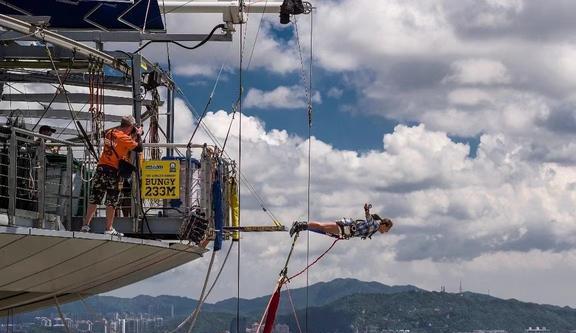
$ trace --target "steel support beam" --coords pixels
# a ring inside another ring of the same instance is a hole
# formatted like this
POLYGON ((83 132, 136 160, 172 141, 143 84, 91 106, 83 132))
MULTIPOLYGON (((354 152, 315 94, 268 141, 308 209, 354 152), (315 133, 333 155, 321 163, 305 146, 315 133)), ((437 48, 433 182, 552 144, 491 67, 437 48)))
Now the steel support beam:
POLYGON ((253 232, 282 232, 287 231, 286 227, 284 226, 242 226, 234 227, 230 226, 226 226, 222 228, 225 231, 232 231, 253 232))
MULTIPOLYGON (((167 42, 174 41, 187 42, 200 41, 204 40, 208 35, 204 34, 152 33, 145 33, 134 31, 73 31, 66 31, 58 30, 57 32, 61 35, 77 41, 88 42, 141 42, 148 41, 167 42)), ((0 35, 0 41, 5 40, 13 40, 18 37, 20 41, 33 41, 38 39, 18 32, 9 31, 0 35)), ((232 41, 232 34, 214 34, 209 41, 218 42, 228 42, 232 41)))
MULTIPOLYGON (((46 60, 50 60, 48 55, 44 46, 28 45, 10 44, 8 45, 0 45, 0 57, 2 58, 23 60, 21 59, 46 60)), ((49 46, 50 51, 53 59, 65 60, 69 60, 74 57, 78 61, 85 60, 90 60, 90 58, 82 55, 76 54, 71 50, 56 46, 49 46)), ((116 51, 102 51, 105 53, 115 58, 124 60, 131 59, 130 55, 124 52, 116 51)), ((7 34, 15 34, 16 37, 27 36, 20 33, 12 31, 8 31, 0 35, 0 36, 4 36, 7 34)), ((32 41, 37 39, 27 37, 32 41)), ((147 65, 152 65, 148 61, 147 65)))
POLYGON ((138 54, 133 55, 132 68, 132 76, 133 98, 130 105, 133 105, 133 115, 135 119, 137 124, 141 124, 141 110, 143 105, 151 105, 151 100, 149 104, 143 103, 141 92, 142 78, 142 55, 138 54))
POLYGON ((61 35, 52 31, 45 29, 41 29, 31 24, 7 15, 0 14, 0 26, 12 30, 16 31, 36 37, 38 40, 48 42, 53 44, 73 51, 86 57, 90 57, 114 68, 126 74, 130 73, 130 68, 117 59, 103 52, 99 51, 80 42, 61 35))
POLYGON ((7 70, 14 69, 19 69, 23 68, 32 69, 52 69, 55 67, 59 69, 65 70, 71 68, 72 72, 79 70, 83 72, 87 71, 89 65, 87 61, 76 61, 73 63, 69 60, 55 60, 54 63, 45 60, 27 61, 21 61, 13 59, 8 60, 0 61, 0 68, 7 70))
MULTIPOLYGON (((6 59, 16 59, 20 60, 24 59, 43 60, 49 60, 49 59, 45 46, 28 46, 16 44, 0 45, 0 57, 6 59)), ((61 60, 65 58, 70 59, 73 57, 73 52, 69 50, 57 47, 48 47, 54 59, 59 59, 61 60)), ((0 41, 7 39, 6 35, 13 35, 17 38, 24 35, 20 33, 11 31, 1 34, 0 41)), ((37 39, 30 38, 32 41, 37 39)))
MULTIPOLYGON (((56 130, 55 134, 56 136, 60 135, 64 135, 68 136, 72 135, 76 136, 78 135, 78 131, 74 125, 72 124, 70 124, 67 128, 55 126, 50 126, 56 130)), ((88 133, 89 136, 92 133, 88 133)))
MULTIPOLYGON (((140 126, 142 125, 142 96, 141 92, 142 78, 142 54, 134 54, 132 58, 132 76, 133 98, 132 102, 133 108, 133 115, 136 123, 140 126)), ((132 193, 136 193, 134 200, 132 200, 133 232, 143 232, 143 224, 139 225, 138 221, 140 216, 141 206, 141 198, 139 189, 135 188, 140 185, 136 182, 132 182, 133 189, 132 193)), ((139 159, 138 154, 133 154, 133 165, 139 165, 139 159)))
POLYGON ((73 163, 74 157, 72 147, 68 145, 67 149, 66 172, 66 186, 68 197, 67 199, 66 210, 65 224, 66 230, 72 230, 73 204, 72 206, 73 200, 73 179, 74 175, 73 168, 73 163))
POLYGON ((15 225, 16 200, 17 176, 17 142, 16 131, 13 126, 11 133, 9 151, 9 159, 13 163, 9 163, 8 170, 8 192, 9 202, 8 211, 9 221, 9 225, 15 225))
MULTIPOLYGON (((29 94, 4 94, 2 97, 2 101, 20 102, 26 102, 49 103, 54 99, 53 103, 66 103, 70 100, 70 103, 87 103, 90 97, 89 94, 81 93, 70 93, 69 91, 66 95, 62 93, 58 95, 54 98, 54 94, 45 93, 29 94)), ((103 101, 105 105, 125 105, 129 106, 134 104, 135 100, 129 97, 109 96, 104 96, 103 101)), ((143 100, 139 97, 138 104, 146 106, 153 104, 151 100, 143 100)))
MULTIPOLYGON (((76 112, 68 110, 62 109, 49 109, 46 111, 43 109, 0 109, 0 116, 5 116, 7 117, 13 115, 17 116, 20 115, 26 118, 33 118, 56 119, 71 120, 72 118, 71 113, 74 113, 74 120, 91 120, 93 115, 89 112, 76 112)), ((116 122, 120 121, 122 117, 117 115, 105 115, 105 121, 116 122)))
MULTIPOLYGON (((176 0, 164 0, 164 10, 168 13, 221 13, 223 14, 228 13, 232 10, 237 12, 239 7, 239 1, 220 1, 216 2, 202 1, 176 0)), ((243 12, 250 13, 279 13, 282 1, 244 1, 245 7, 243 12)), ((162 11, 162 2, 158 2, 162 11)))
POLYGON ((46 140, 41 139, 39 144, 37 156, 37 164, 35 166, 37 173, 37 191, 38 202, 37 200, 38 219, 36 227, 44 229, 45 227, 45 202, 46 182, 45 184, 46 176, 46 159, 45 161, 46 140))
MULTIPOLYGON (((167 124, 166 128, 167 140, 169 142, 174 142, 174 121, 175 117, 174 110, 175 96, 173 87, 168 87, 167 96, 167 124)), ((173 149, 168 147, 166 152, 167 156, 173 156, 173 149)))
MULTIPOLYGON (((0 72, 0 82, 11 82, 34 83, 48 83, 59 84, 58 77, 51 73, 33 73, 29 74, 13 73, 0 72)), ((131 91, 132 89, 130 80, 124 77, 108 76, 104 75, 103 84, 105 90, 126 91, 131 91)), ((89 87, 89 81, 88 83, 84 74, 76 74, 70 73, 67 78, 65 84, 66 85, 85 87, 89 87)))

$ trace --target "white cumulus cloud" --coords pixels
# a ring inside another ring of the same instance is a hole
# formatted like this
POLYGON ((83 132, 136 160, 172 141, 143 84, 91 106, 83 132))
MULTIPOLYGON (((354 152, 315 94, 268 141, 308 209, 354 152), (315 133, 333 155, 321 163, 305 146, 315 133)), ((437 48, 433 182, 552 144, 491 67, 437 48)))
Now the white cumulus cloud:
POLYGON ((511 78, 510 78, 506 68, 501 62, 485 59, 468 59, 464 60, 460 60, 452 64, 451 68, 453 72, 450 76, 445 79, 449 82, 451 81, 463 84, 501 84, 510 82, 511 78))
MULTIPOLYGON (((293 109, 306 107, 307 103, 307 97, 305 89, 299 86, 293 86, 289 87, 281 86, 269 91, 265 91, 254 88, 251 88, 248 92, 245 99, 244 106, 262 109, 293 109)), ((315 104, 320 104, 322 100, 320 93, 317 91, 313 93, 312 100, 315 104)))

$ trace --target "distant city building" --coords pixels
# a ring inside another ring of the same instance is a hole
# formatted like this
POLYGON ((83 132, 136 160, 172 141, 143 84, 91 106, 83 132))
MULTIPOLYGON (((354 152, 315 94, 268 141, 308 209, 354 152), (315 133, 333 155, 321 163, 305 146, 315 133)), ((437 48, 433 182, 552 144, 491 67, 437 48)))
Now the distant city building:
POLYGON ((52 327, 65 327, 72 328, 74 323, 73 324, 73 320, 70 318, 65 318, 63 322, 62 319, 58 317, 59 318, 53 318, 52 321, 52 327))
POLYGON ((508 333, 508 331, 506 330, 474 330, 470 332, 455 332, 458 333, 508 333))
MULTIPOLYGON (((246 328, 246 333, 258 333, 258 331, 259 323, 255 322, 248 328, 246 328)), ((236 332, 231 330, 231 333, 235 333, 236 332)))
POLYGON ((0 324, 0 333, 25 333, 25 330, 23 326, 19 324, 0 324))
POLYGON ((136 319, 126 319, 125 322, 125 329, 123 333, 141 333, 140 320, 136 319))
POLYGON ((277 324, 274 328, 273 332, 276 333, 290 333, 289 326, 285 324, 277 324))
POLYGON ((52 320, 46 317, 35 317, 35 323, 40 326, 43 327, 51 327, 52 325, 52 320))
POLYGON ((239 333, 237 332, 243 333, 248 332, 247 327, 246 318, 240 318, 238 323, 236 318, 233 318, 230 323, 229 328, 229 332, 232 333, 239 333))
POLYGON ((374 325, 368 325, 365 330, 364 332, 369 333, 381 333, 381 329, 378 327, 374 325))
MULTIPOLYGON (((105 319, 100 319, 102 320, 97 320, 93 323, 92 328, 92 333, 109 333, 108 330, 108 321, 105 319)), ((114 324, 115 328, 116 328, 116 323, 114 324)), ((120 332, 114 331, 117 333, 122 333, 120 332)))
POLYGON ((118 329, 117 333, 126 333, 126 320, 124 319, 119 319, 118 322, 118 329))
POLYGON ((538 326, 534 328, 533 327, 529 327, 529 328, 525 330, 525 333, 550 333, 551 331, 545 327, 538 327, 538 326))
POLYGON ((160 331, 163 325, 163 318, 159 317, 154 318, 140 319, 140 333, 154 333, 160 331))
POLYGON ((87 320, 80 320, 76 322, 76 327, 78 332, 83 333, 89 332, 93 332, 93 324, 91 321, 87 320))

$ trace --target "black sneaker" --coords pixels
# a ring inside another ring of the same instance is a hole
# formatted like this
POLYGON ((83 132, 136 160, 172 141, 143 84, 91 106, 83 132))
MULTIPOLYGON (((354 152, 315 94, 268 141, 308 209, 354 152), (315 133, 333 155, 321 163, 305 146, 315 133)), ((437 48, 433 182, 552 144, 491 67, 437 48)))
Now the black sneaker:
POLYGON ((289 232, 291 238, 293 235, 300 232, 301 231, 307 230, 307 223, 305 222, 301 222, 295 221, 297 222, 294 222, 289 232))

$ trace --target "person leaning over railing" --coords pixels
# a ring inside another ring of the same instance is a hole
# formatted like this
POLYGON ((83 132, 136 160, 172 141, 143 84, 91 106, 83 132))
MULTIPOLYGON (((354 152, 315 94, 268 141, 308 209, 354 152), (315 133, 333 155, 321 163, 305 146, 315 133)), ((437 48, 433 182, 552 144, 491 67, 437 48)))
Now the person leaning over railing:
POLYGON ((105 133, 104 148, 97 165, 96 172, 92 181, 88 207, 81 231, 90 232, 90 224, 98 206, 105 197, 106 213, 106 227, 105 234, 120 236, 124 235, 113 228, 113 223, 119 199, 121 178, 119 173, 122 168, 121 165, 127 163, 130 151, 141 152, 143 150, 141 137, 143 128, 136 126, 133 116, 123 116, 120 126, 109 130, 105 133), (135 139, 131 136, 135 133, 135 139))
MULTIPOLYGON (((53 135, 57 130, 48 125, 41 125, 39 129, 38 133, 49 137, 53 135)), ((46 152, 58 154, 56 153, 59 153, 59 147, 55 146, 51 146, 53 147, 46 147, 46 152)), ((39 138, 35 140, 37 144, 40 144, 41 140, 41 138, 39 138)), ((50 142, 47 139, 46 142, 50 142)))

